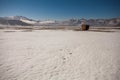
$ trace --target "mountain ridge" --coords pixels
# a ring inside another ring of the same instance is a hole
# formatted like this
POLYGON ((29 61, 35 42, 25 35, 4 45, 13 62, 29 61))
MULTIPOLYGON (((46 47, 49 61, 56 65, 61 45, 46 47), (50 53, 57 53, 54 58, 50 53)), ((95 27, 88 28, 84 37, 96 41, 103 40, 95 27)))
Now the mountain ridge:
POLYGON ((120 26, 120 18, 116 18, 104 19, 83 19, 85 18, 77 19, 69 19, 64 21, 50 20, 43 21, 39 20, 30 19, 26 17, 22 16, 11 16, 7 17, 0 17, 0 24, 7 25, 16 25, 31 26, 78 26, 84 23, 85 24, 87 24, 91 26, 120 26))

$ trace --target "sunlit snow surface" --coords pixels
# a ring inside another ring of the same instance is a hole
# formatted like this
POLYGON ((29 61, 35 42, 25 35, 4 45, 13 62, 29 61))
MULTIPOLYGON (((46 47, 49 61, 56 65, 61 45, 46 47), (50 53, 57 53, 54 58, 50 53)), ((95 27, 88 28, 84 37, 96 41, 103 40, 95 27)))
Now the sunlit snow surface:
POLYGON ((120 80, 120 31, 112 32, 103 32, 83 31, 73 31, 67 30, 69 31, 55 30, 36 30, 32 31, 16 30, 10 30, 4 29, 6 30, 0 30, 0 80, 120 80))

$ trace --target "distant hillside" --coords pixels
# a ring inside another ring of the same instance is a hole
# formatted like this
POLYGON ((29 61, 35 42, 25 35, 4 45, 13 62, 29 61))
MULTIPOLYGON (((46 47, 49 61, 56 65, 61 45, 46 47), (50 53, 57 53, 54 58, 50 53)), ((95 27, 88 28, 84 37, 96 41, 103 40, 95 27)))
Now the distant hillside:
POLYGON ((15 25, 30 26, 78 26, 82 24, 83 23, 87 24, 91 26, 97 26, 95 27, 100 26, 112 26, 113 27, 120 26, 120 18, 116 18, 106 19, 82 19, 84 18, 80 19, 71 19, 64 21, 58 21, 54 20, 53 22, 53 20, 39 21, 31 19, 21 16, 12 16, 8 17, 0 17, 0 24, 5 25, 15 25))
POLYGON ((7 25, 18 25, 27 26, 31 26, 31 25, 18 20, 5 20, 1 19, 3 20, 0 19, 0 24, 7 25))
POLYGON ((21 21, 19 17, 0 17, 0 24, 7 25, 18 25, 27 26, 31 26, 31 25, 21 21))
POLYGON ((65 25, 69 25, 74 26, 81 25, 83 23, 93 26, 120 26, 120 18, 113 18, 111 19, 72 19, 65 21, 62 22, 64 26, 65 25))

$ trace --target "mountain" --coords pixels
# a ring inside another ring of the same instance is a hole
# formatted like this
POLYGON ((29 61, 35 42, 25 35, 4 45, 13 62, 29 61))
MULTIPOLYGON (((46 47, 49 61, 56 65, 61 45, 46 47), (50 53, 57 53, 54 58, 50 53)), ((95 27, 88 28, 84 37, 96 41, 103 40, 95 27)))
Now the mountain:
POLYGON ((85 18, 77 19, 71 19, 64 21, 57 21, 51 20, 41 21, 30 19, 26 17, 22 16, 10 16, 8 17, 0 17, 0 24, 7 25, 15 25, 30 26, 78 26, 84 23, 87 24, 91 26, 120 26, 120 18, 116 18, 106 19, 83 19, 85 18))
POLYGON ((30 26, 32 25, 21 20, 25 20, 32 21, 32 19, 29 19, 25 17, 21 16, 11 16, 9 17, 0 17, 0 24, 7 25, 21 25, 26 26, 30 26))
POLYGON ((50 25, 56 22, 51 20, 43 21, 39 21, 27 18, 28 17, 20 16, 10 16, 8 17, 0 17, 0 24, 7 25, 18 25, 29 26, 33 25, 31 26, 36 26, 36 25, 38 26, 43 25, 47 25, 45 26, 50 25))
POLYGON ((87 24, 91 26, 97 26, 95 27, 100 26, 120 26, 120 18, 113 18, 109 19, 72 19, 65 21, 62 22, 63 25, 73 26, 77 26, 83 24, 81 23, 87 24))
POLYGON ((23 19, 24 20, 35 21, 33 20, 23 16, 11 16, 7 17, 0 17, 5 19, 8 20, 20 20, 23 19))

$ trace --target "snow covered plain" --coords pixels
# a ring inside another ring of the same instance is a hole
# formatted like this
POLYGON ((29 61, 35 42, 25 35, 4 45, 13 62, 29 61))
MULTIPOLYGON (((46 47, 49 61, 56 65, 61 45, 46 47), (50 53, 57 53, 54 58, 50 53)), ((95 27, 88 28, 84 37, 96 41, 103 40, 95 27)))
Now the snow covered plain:
POLYGON ((69 30, 65 31, 59 30, 36 30, 32 31, 18 30, 10 30, 2 29, 4 30, 0 30, 0 80, 120 80, 120 31, 112 32, 103 32, 83 31, 73 31, 69 30))

